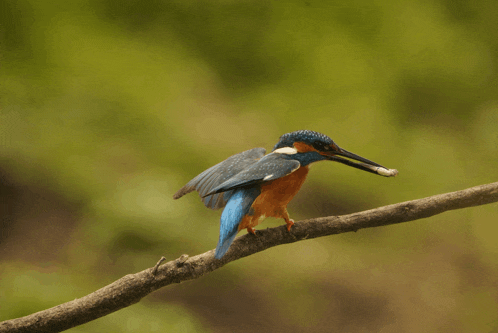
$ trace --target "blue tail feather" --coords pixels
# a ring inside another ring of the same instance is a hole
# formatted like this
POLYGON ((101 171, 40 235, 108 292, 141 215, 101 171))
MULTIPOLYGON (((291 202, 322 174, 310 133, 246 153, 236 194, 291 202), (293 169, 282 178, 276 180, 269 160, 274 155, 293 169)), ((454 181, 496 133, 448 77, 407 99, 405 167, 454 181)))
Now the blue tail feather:
POLYGON ((253 202, 260 193, 260 188, 242 188, 234 191, 226 205, 221 216, 220 223, 220 234, 218 244, 215 253, 215 258, 221 259, 227 251, 235 238, 238 231, 238 227, 243 217, 249 213, 253 202))

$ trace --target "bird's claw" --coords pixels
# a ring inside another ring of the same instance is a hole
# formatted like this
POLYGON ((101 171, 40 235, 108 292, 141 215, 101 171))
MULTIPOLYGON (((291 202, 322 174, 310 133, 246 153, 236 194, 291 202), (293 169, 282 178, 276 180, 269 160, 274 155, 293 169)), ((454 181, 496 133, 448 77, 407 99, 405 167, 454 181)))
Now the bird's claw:
POLYGON ((294 220, 292 219, 288 219, 290 220, 286 221, 287 227, 287 231, 290 232, 291 228, 294 224, 294 220))

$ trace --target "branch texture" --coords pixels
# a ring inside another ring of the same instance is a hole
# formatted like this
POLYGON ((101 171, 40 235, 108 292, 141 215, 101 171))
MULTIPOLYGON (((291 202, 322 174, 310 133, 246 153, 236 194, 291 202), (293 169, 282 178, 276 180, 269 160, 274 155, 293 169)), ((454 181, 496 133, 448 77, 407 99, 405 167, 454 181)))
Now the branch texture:
POLYGON ((257 231, 258 237, 247 234, 236 239, 225 256, 220 260, 215 259, 213 250, 191 257, 184 255, 175 260, 162 264, 163 258, 153 267, 135 274, 128 275, 84 297, 20 318, 0 322, 0 332, 59 332, 88 322, 138 302, 148 294, 160 288, 171 284, 194 279, 221 267, 230 262, 278 245, 296 242, 301 240, 354 231, 361 229, 395 224, 429 217, 446 211, 498 202, 498 182, 463 190, 395 204, 348 215, 317 218, 300 221, 293 226, 290 232, 286 231, 285 225, 269 229, 257 231))

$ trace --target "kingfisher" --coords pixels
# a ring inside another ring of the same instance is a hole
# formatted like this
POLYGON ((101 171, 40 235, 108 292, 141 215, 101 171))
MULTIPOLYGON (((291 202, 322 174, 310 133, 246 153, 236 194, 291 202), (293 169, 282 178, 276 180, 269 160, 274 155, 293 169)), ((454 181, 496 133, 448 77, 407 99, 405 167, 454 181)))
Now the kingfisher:
POLYGON ((398 174, 398 170, 386 168, 374 162, 341 148, 328 136, 311 130, 300 130, 282 135, 270 154, 266 154, 265 148, 254 148, 232 156, 199 174, 174 194, 173 198, 177 199, 196 189, 206 207, 216 210, 224 207, 220 221, 220 233, 218 242, 215 252, 215 258, 220 259, 225 255, 239 231, 246 228, 250 234, 255 234, 254 227, 267 217, 283 218, 289 232, 295 221, 288 216, 287 205, 300 189, 307 176, 310 164, 319 161, 335 161, 365 171, 387 177, 392 177, 398 174))

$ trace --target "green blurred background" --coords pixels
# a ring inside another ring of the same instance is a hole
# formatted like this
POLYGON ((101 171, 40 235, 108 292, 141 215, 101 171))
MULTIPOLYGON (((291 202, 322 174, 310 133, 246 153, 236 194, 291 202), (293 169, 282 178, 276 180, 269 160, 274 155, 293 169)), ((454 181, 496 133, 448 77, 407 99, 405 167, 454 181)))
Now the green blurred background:
MULTIPOLYGON (((235 153, 255 147, 272 148, 282 133, 309 128, 330 135, 341 147, 401 172, 395 179, 380 177, 337 164, 323 162, 314 165, 306 183, 288 208, 294 220, 348 213, 497 181, 498 149, 498 2, 494 0, 320 1, 238 1, 90 0, 56 1, 2 0, 0 16, 0 321, 26 315, 85 295, 123 276, 153 266, 163 254, 170 261, 184 253, 194 255, 213 249, 217 242, 220 211, 207 210, 194 193, 174 202, 171 195, 199 172, 235 153)), ((71 330, 75 332, 254 332, 498 332, 498 204, 446 213, 424 220, 280 246, 240 260, 199 279, 164 288, 131 307, 71 330)), ((268 218, 259 228, 278 226, 284 222, 268 218)))

